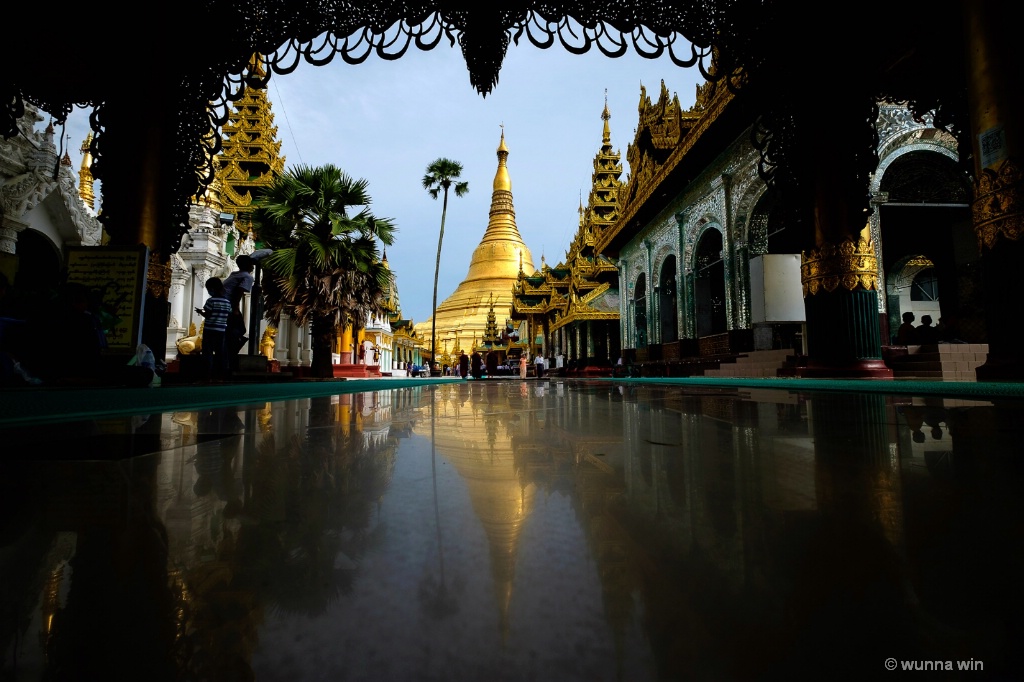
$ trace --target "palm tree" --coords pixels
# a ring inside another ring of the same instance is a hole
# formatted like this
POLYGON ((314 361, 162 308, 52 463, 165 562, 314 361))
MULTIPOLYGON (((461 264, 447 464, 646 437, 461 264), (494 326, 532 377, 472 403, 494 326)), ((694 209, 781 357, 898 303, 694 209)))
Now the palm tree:
POLYGON ((436 322, 437 300, 437 285, 440 259, 448 199, 449 190, 453 184, 456 197, 463 197, 469 190, 467 181, 459 182, 463 168, 462 163, 442 157, 435 160, 429 164, 422 181, 423 186, 435 201, 443 190, 443 204, 440 231, 435 267, 432 308, 431 358, 430 369, 433 370, 435 357, 436 322))
POLYGON ((380 260, 376 240, 391 246, 396 229, 390 219, 377 218, 368 210, 371 203, 365 179, 353 179, 336 166, 329 164, 320 167, 296 166, 281 175, 257 197, 253 221, 256 234, 274 253, 262 261, 267 276, 264 286, 267 319, 277 325, 282 315, 288 315, 299 325, 311 323, 312 348, 311 371, 315 377, 333 377, 332 348, 336 330, 346 324, 362 325, 368 316, 383 313, 383 295, 391 283, 391 273, 380 260), (353 216, 350 211, 360 207, 353 216))

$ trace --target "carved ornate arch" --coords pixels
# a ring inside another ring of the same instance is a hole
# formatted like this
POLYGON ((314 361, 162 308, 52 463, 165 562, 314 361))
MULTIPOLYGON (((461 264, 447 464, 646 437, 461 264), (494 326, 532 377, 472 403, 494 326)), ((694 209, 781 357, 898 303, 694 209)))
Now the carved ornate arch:
MULTIPOLYGON (((47 45, 72 46, 81 43, 82 26, 88 35, 84 69, 70 67, 65 49, 38 50, 38 31, 12 31, 5 42, 9 57, 0 73, 0 135, 13 136, 26 101, 36 105, 62 123, 75 105, 93 107, 93 176, 102 181, 119 172, 105 166, 105 137, 125 125, 127 104, 158 93, 172 106, 161 126, 166 133, 159 162, 167 182, 159 222, 174 232, 162 245, 175 252, 187 227, 189 200, 213 178, 211 158, 220 148, 219 129, 243 86, 264 86, 272 75, 289 73, 302 61, 319 66, 337 58, 356 65, 371 55, 390 60, 400 58, 411 48, 429 50, 444 42, 461 47, 472 87, 485 96, 495 87, 508 45, 525 40, 540 48, 558 46, 577 54, 596 48, 609 57, 621 56, 631 47, 646 58, 667 55, 679 67, 697 66, 708 80, 723 80, 736 92, 747 92, 760 111, 755 138, 762 157, 761 170, 770 181, 794 185, 798 157, 792 142, 803 120, 793 115, 805 108, 814 114, 880 94, 909 101, 914 112, 935 111, 937 125, 966 121, 960 44, 964 38, 957 22, 935 22, 922 30, 914 6, 887 8, 889 24, 906 27, 878 37, 874 17, 852 2, 838 32, 808 23, 801 4, 739 0, 610 0, 598 3, 577 0, 467 5, 452 1, 323 0, 314 4, 273 0, 186 0, 154 7, 155 17, 143 31, 125 33, 118 22, 97 20, 88 6, 63 7, 61 20, 47 30, 47 45), (805 107, 797 96, 807 83, 842 83, 834 91, 850 94, 805 107), (264 55, 264 70, 247 68, 253 53, 264 55), (925 66, 943 77, 922 78, 919 72, 925 66), (873 49, 862 50, 865 35, 873 36, 873 49), (119 114, 110 113, 116 100, 119 114)), ((958 14, 958 0, 935 0, 933 12, 958 14)), ((117 132, 121 146, 130 131, 117 132)))

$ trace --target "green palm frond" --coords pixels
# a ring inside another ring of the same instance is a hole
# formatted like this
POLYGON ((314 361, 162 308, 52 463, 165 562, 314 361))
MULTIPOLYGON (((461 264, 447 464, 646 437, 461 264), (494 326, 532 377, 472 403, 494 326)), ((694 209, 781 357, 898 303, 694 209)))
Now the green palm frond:
POLYGON ((314 320, 366 319, 367 314, 381 314, 383 298, 390 285, 390 271, 382 265, 377 241, 387 246, 393 244, 397 228, 391 219, 375 217, 371 211, 367 179, 353 179, 336 166, 329 164, 317 167, 298 165, 288 170, 255 200, 254 227, 260 239, 275 252, 263 261, 266 317, 276 323, 286 314, 301 324, 314 320))

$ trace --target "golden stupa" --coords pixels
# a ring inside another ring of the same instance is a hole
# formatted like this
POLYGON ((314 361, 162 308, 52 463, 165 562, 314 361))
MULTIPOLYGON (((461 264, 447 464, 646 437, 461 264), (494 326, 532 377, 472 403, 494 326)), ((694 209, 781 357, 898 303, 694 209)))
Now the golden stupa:
MULTIPOLYGON (((492 198, 487 229, 473 254, 466 277, 453 293, 438 306, 436 328, 438 340, 436 351, 438 355, 458 349, 468 350, 482 342, 492 300, 499 324, 508 318, 512 300, 512 290, 521 269, 529 275, 535 272, 532 257, 517 229, 511 189, 511 182, 506 163, 509 154, 502 131, 500 143, 497 150, 498 166, 494 180, 492 198)), ((427 354, 431 345, 431 317, 415 325, 415 332, 424 339, 427 354)))

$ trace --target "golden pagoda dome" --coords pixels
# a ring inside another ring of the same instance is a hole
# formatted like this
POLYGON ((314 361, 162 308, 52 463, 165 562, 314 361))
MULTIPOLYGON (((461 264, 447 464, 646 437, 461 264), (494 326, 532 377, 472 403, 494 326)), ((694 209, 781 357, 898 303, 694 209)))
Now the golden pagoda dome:
MULTIPOLYGON (((507 165, 509 152, 503 132, 497 149, 498 165, 495 176, 488 225, 472 256, 466 277, 453 293, 437 307, 436 333, 438 338, 437 353, 443 352, 443 341, 469 343, 471 339, 482 339, 485 335, 488 312, 492 302, 501 317, 507 317, 512 301, 512 290, 521 269, 528 273, 535 272, 531 254, 521 237, 516 224, 510 177, 507 165)), ((431 344, 431 317, 416 325, 415 330, 426 342, 428 350, 431 344)))

